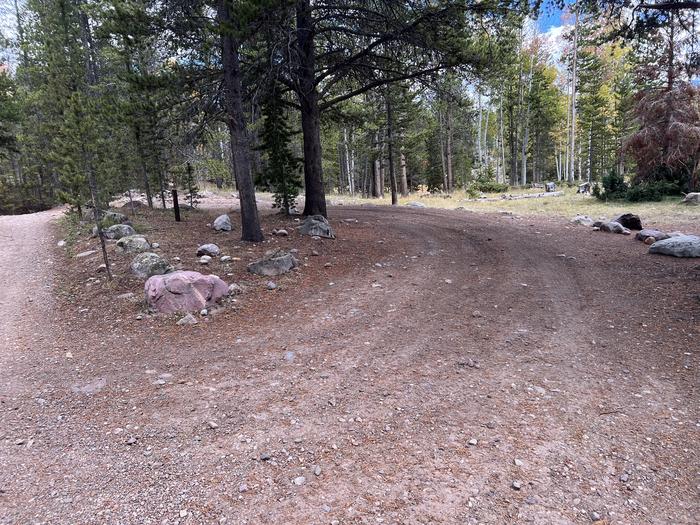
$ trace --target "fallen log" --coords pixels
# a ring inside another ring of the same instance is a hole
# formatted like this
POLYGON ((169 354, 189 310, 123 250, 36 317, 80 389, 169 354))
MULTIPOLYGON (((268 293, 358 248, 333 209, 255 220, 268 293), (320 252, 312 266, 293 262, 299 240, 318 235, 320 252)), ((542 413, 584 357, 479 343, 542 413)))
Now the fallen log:
POLYGON ((554 197, 561 196, 565 193, 561 191, 557 191, 555 192, 549 192, 537 193, 529 194, 517 195, 504 194, 497 198, 487 198, 465 199, 464 202, 499 202, 505 200, 515 200, 535 198, 554 197))

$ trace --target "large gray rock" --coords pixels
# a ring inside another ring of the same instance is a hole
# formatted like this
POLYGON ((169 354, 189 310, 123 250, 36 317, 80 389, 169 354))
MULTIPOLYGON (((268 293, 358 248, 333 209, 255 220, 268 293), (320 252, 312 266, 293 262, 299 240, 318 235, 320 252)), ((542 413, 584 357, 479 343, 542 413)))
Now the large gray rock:
POLYGON ((671 237, 671 235, 656 229, 648 229, 643 229, 636 234, 635 238, 640 241, 644 242, 646 239, 651 238, 655 239, 657 241, 663 240, 671 237))
POLYGON ((197 256, 201 256, 206 255, 206 256, 215 257, 220 254, 220 249, 218 245, 211 243, 199 246, 196 253, 197 256))
POLYGON ((613 221, 606 222, 602 221, 596 221, 593 226, 598 228, 602 231, 606 232, 619 234, 630 235, 631 231, 620 224, 620 223, 613 221))
POLYGON ((651 245, 649 249, 649 253, 663 254, 678 257, 700 257, 700 237, 693 235, 679 235, 658 241, 651 245))
POLYGON ((298 265, 297 260, 289 253, 282 250, 268 251, 263 259, 249 264, 246 268, 252 273, 263 276, 277 276, 288 272, 298 265))
MULTIPOLYGON (((125 215, 121 213, 111 211, 99 210, 98 213, 98 217, 103 224, 103 228, 105 226, 116 224, 129 223, 129 218, 125 215)), ((85 218, 94 221, 95 219, 95 208, 89 208, 85 214, 85 218)))
POLYGON ((700 192, 692 192, 694 193, 689 193, 685 195, 684 199, 680 202, 683 204, 690 205, 700 205, 700 192))
POLYGON ((130 267, 133 274, 140 278, 144 279, 152 276, 165 274, 170 272, 174 269, 169 263, 157 254, 150 252, 145 252, 137 255, 133 260, 130 267))
POLYGON ((161 275, 154 275, 145 282, 145 293, 147 304, 154 310, 161 313, 188 312, 198 311, 213 305, 228 294, 228 285, 216 275, 204 275, 198 272, 190 271, 177 271, 161 275))
POLYGON ((219 231, 232 231, 232 225, 230 217, 226 214, 224 214, 219 216, 214 220, 213 225, 214 230, 219 231))
POLYGON ((136 232, 132 226, 127 224, 115 224, 103 230, 104 236, 109 239, 113 239, 118 240, 122 238, 127 236, 136 235, 136 232))
POLYGON ((581 215, 579 214, 574 217, 571 221, 571 222, 579 225, 588 226, 592 226, 595 222, 595 220, 590 217, 586 215, 581 215))
MULTIPOLYGON (((139 200, 133 200, 133 209, 138 209, 143 208, 148 206, 147 203, 139 200)), ((122 207, 120 208, 125 208, 131 210, 132 206, 132 201, 128 201, 120 206, 122 207)))
POLYGON ((136 253, 145 252, 151 249, 151 243, 142 235, 128 235, 130 236, 123 237, 117 241, 117 247, 122 251, 128 253, 136 253))
POLYGON ((304 235, 315 236, 334 239, 335 237, 334 233, 327 219, 321 215, 312 215, 305 218, 302 224, 298 228, 299 232, 304 235))
POLYGON ((630 213, 626 213, 621 215, 612 221, 621 224, 625 228, 632 230, 642 230, 643 228, 640 217, 636 215, 630 213))

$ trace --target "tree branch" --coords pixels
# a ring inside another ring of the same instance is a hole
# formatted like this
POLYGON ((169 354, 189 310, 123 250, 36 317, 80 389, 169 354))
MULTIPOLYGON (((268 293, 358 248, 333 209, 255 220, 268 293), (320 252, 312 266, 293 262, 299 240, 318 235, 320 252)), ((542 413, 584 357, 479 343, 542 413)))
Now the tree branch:
POLYGON ((331 107, 336 104, 354 97, 377 87, 404 80, 415 78, 437 72, 447 67, 446 65, 440 65, 435 67, 408 74, 398 76, 390 78, 377 80, 369 83, 355 90, 320 104, 319 105, 320 110, 323 111, 331 107))
POLYGON ((689 1, 664 1, 657 3, 644 3, 637 6, 640 9, 650 9, 666 11, 672 11, 684 9, 692 9, 690 10, 700 9, 700 1, 689 1))

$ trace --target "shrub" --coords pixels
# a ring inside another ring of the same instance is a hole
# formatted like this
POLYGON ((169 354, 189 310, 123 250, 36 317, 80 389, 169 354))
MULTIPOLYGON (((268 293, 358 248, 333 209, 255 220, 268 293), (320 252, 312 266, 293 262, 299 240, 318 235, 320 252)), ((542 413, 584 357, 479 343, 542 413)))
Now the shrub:
POLYGON ((593 188, 593 195, 599 199, 604 200, 626 200, 632 202, 659 201, 665 196, 670 195, 681 195, 681 182, 666 180, 661 176, 656 180, 647 180, 635 182, 629 186, 625 181, 623 177, 615 172, 611 172, 610 174, 603 177, 602 184, 602 192, 599 184, 596 184, 593 188))
POLYGON ((680 195, 680 189, 677 183, 665 181, 657 181, 655 182, 643 182, 632 186, 627 190, 626 199, 632 202, 657 201, 661 201, 665 195, 680 195))
POLYGON ((477 180, 473 182, 473 186, 476 191, 487 193, 502 193, 508 191, 510 185, 503 183, 499 183, 494 180, 481 180, 477 179, 477 180))
POLYGON ((466 190, 469 195, 476 197, 479 192, 486 193, 503 193, 509 190, 509 185, 504 183, 500 183, 495 180, 495 175, 493 171, 493 167, 489 166, 486 170, 479 171, 477 176, 471 183, 467 185, 466 190))
POLYGON ((611 171, 608 175, 603 176, 602 183, 603 191, 601 192, 600 187, 596 184, 593 190, 593 195, 602 200, 608 200, 625 199, 628 190, 628 186, 624 179, 624 177, 615 171, 611 171))

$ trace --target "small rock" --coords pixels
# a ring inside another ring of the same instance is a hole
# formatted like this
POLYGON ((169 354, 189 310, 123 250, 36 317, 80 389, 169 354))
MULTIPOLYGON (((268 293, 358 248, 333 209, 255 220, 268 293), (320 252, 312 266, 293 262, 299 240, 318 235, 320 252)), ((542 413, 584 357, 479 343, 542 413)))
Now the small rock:
POLYGON ((638 240, 644 242, 649 238, 653 238, 658 241, 659 240, 664 240, 671 237, 673 235, 654 228, 646 228, 639 231, 634 237, 638 240))
POLYGON ((228 255, 227 255, 220 257, 220 261, 226 263, 226 262, 230 262, 232 259, 232 257, 228 255))
POLYGON ((214 220, 213 225, 213 229, 217 231, 232 231, 232 226, 231 221, 229 216, 225 214, 219 216, 214 220))
POLYGON ((263 452, 262 454, 261 452, 260 459, 262 461, 267 461, 271 460, 271 456, 269 453, 265 452, 263 452))
POLYGON ((522 465, 523 467, 523 461, 517 458, 515 458, 514 461, 515 466, 521 467, 522 465))
POLYGON ((511 485, 511 487, 515 490, 520 490, 522 487, 522 483, 518 480, 514 480, 511 485))
POLYGON ((139 278, 146 279, 154 275, 162 275, 170 272, 174 269, 170 264, 158 255, 152 252, 144 252, 138 254, 132 261, 130 267, 132 273, 139 278))
MULTIPOLYGON (((132 235, 136 235, 136 232, 133 227, 127 224, 115 224, 103 230, 104 236, 108 239, 118 240, 126 236, 132 235)), ((95 235, 97 234, 96 227, 93 231, 95 235)))
POLYGON ((243 483, 241 484, 240 484, 238 489, 239 491, 239 493, 244 493, 248 491, 248 487, 247 484, 243 483))
POLYGON ((133 437, 129 437, 126 442, 127 445, 133 445, 137 443, 137 438, 133 437))
POLYGON ((210 263, 212 259, 212 257, 207 255, 204 255, 199 258, 198 262, 203 265, 206 265, 210 263))
POLYGON ((478 440, 474 438, 473 438, 468 441, 468 445, 473 446, 479 445, 478 444, 478 440))
POLYGON ((285 229, 280 229, 273 233, 277 236, 286 237, 289 235, 289 234, 287 230, 285 229))
POLYGON ((295 478, 294 477, 293 483, 298 486, 304 485, 306 482, 306 477, 304 476, 299 476, 295 478))
POLYGON ((151 244, 151 247, 155 249, 156 249, 160 248, 160 244, 156 242, 155 242, 151 244))
POLYGON ((327 219, 321 215, 312 215, 306 217, 301 225, 297 228, 301 234, 310 236, 316 240, 320 240, 321 237, 333 239, 336 237, 327 219))
POLYGON ((700 205, 700 192, 691 192, 693 193, 688 193, 681 202, 682 204, 691 205, 700 205))
POLYGON ((628 481, 629 477, 630 476, 626 473, 623 473, 619 478, 620 481, 624 483, 625 483, 628 481))
POLYGON ((333 265, 329 262, 326 262, 324 265, 324 267, 329 268, 333 265))
POLYGON ((89 251, 82 252, 76 255, 75 257, 78 258, 83 258, 88 257, 97 253, 97 251, 95 250, 87 250, 89 251))
POLYGON ((594 511, 590 513, 590 517, 591 521, 596 522, 601 520, 602 519, 600 514, 597 512, 594 511))
POLYGON ((220 254, 220 249, 218 245, 211 243, 210 243, 199 246, 196 253, 197 256, 206 256, 215 257, 220 254))
POLYGON ((599 228, 600 231, 606 232, 626 235, 630 235, 631 231, 627 228, 623 226, 619 223, 615 221, 604 222, 602 221, 598 221, 595 223, 595 227, 599 228))
POLYGON ((631 230, 642 230, 643 228, 640 217, 636 215, 629 213, 625 213, 612 220, 620 224, 624 227, 631 230))
POLYGON ((186 315, 179 320, 178 320, 176 324, 180 326, 189 325, 193 325, 198 324, 198 320, 190 313, 187 313, 186 315))
POLYGON ((317 465, 317 466, 314 467, 313 472, 315 476, 320 476, 321 472, 322 472, 321 467, 317 465))
POLYGON ((478 310, 474 310, 471 317, 478 318, 482 317, 482 313, 478 310))
POLYGON ((208 421, 207 424, 208 425, 210 429, 215 429, 219 428, 219 425, 214 421, 208 421))
POLYGON ((592 226, 595 222, 592 218, 586 215, 576 215, 571 221, 571 222, 579 225, 588 226, 592 226))
POLYGON ((203 309, 200 311, 200 315, 203 316, 207 316, 209 312, 208 311, 207 309, 203 309))
POLYGON ((151 249, 151 245, 147 238, 142 235, 130 235, 120 238, 117 242, 117 248, 121 251, 127 253, 137 253, 146 252, 151 249))
POLYGON ((236 283, 231 283, 233 284, 229 285, 228 291, 228 295, 232 296, 237 295, 239 295, 243 293, 243 289, 240 285, 236 283))
POLYGON ((318 251, 314 250, 312 250, 311 255, 314 256, 318 256, 320 255, 318 251))
POLYGON ((187 517, 188 513, 189 512, 185 509, 183 509, 179 511, 179 514, 180 518, 184 518, 187 517))
POLYGON ((275 282, 271 281, 269 281, 268 283, 267 281, 266 288, 269 290, 274 290, 277 288, 277 284, 275 282))
POLYGON ((247 268, 250 272, 258 275, 271 277, 280 275, 288 272, 299 265, 295 257, 289 253, 279 249, 266 252, 263 258, 257 261, 248 264, 247 268))
POLYGON ((102 273, 106 272, 107 267, 106 264, 102 263, 104 264, 99 265, 96 270, 96 273, 102 273))
POLYGON ((64 247, 68 244, 67 243, 65 240, 61 240, 57 242, 57 246, 60 247, 64 247))

